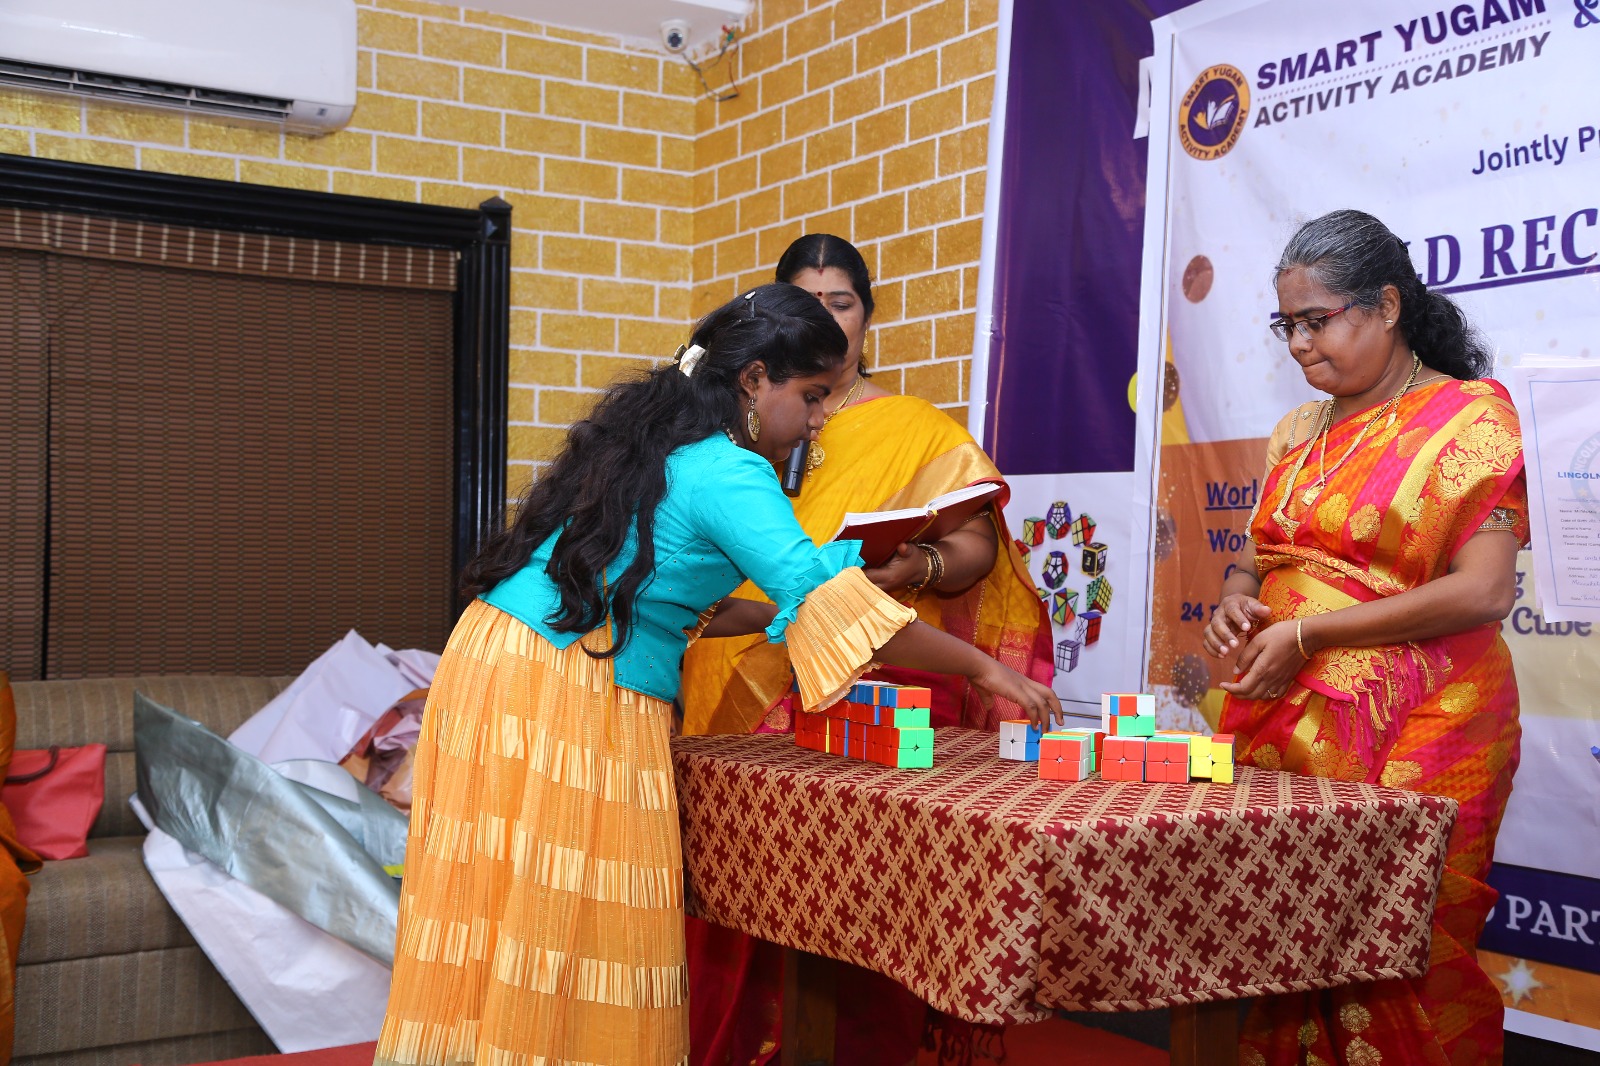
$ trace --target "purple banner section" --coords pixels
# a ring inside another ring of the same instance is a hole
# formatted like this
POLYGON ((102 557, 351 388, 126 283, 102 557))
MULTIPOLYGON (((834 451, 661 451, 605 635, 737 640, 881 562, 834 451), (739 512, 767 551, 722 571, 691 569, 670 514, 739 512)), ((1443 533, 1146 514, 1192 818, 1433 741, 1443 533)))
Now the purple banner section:
POLYGON ((1479 944, 1483 949, 1514 957, 1544 962, 1592 973, 1600 973, 1600 880, 1494 862, 1488 883, 1501 894, 1487 921, 1479 944))
POLYGON ((1188 5, 1189 0, 1015 0, 1005 124, 985 447, 1008 475, 1124 471, 1134 469, 1135 417, 1129 403, 1129 385, 1137 365, 1138 314, 1146 180, 1146 140, 1133 140, 1140 59, 1152 53, 1151 20, 1188 5))

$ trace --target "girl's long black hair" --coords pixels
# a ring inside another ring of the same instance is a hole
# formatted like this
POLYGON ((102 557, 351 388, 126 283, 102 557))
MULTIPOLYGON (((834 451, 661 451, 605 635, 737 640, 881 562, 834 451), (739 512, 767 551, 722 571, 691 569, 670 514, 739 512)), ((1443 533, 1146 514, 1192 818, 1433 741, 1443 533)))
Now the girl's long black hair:
POLYGON ((1461 380, 1481 379, 1493 368, 1493 352, 1449 296, 1428 288, 1419 278, 1406 245, 1377 218, 1359 210, 1347 209, 1332 212, 1303 224, 1288 242, 1275 269, 1274 281, 1290 268, 1304 268, 1331 292, 1349 297, 1356 305, 1369 310, 1377 309, 1385 286, 1394 284, 1400 296, 1399 328, 1411 349, 1433 368, 1461 380))
POLYGON ((654 565, 653 519, 667 488, 665 465, 671 451, 723 431, 745 415, 739 376, 749 364, 759 361, 773 384, 837 369, 846 353, 847 339, 825 307, 812 295, 790 284, 767 284, 710 312, 695 327, 690 343, 706 350, 689 377, 681 371, 683 355, 641 378, 617 383, 604 393, 588 417, 572 425, 564 448, 524 497, 510 526, 487 540, 462 575, 461 589, 464 599, 486 592, 527 565, 533 553, 550 535, 558 535, 546 572, 559 591, 561 606, 546 622, 558 632, 587 633, 603 624, 608 616, 605 571, 621 552, 629 530, 637 520, 637 555, 610 586, 609 606, 616 633, 610 650, 596 657, 613 657, 626 643, 633 627, 635 599, 654 565))

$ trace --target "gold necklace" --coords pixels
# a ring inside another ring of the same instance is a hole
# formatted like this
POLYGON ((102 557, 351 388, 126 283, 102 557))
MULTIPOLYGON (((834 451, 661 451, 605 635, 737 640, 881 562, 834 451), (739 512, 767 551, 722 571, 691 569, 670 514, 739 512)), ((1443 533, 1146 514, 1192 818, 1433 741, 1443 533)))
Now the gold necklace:
MULTIPOLYGON (((1308 507, 1315 501, 1330 473, 1335 472, 1353 452, 1372 425, 1413 385, 1420 366, 1420 359, 1413 354, 1413 369, 1407 384, 1378 411, 1362 429, 1355 442, 1331 471, 1323 471, 1317 482, 1307 486, 1300 497, 1303 504, 1308 507)), ((1293 540, 1300 523, 1287 517, 1286 508, 1301 473, 1314 445, 1309 441, 1285 482, 1284 493, 1271 516, 1293 540)), ((1327 437, 1334 422, 1334 401, 1331 397, 1326 403, 1318 420, 1318 431, 1324 456, 1327 437)))
MULTIPOLYGON (((848 391, 842 403, 831 412, 825 415, 823 426, 824 428, 839 412, 854 402, 860 391, 864 388, 866 379, 858 373, 857 378, 848 391)), ((825 451, 820 444, 820 432, 819 440, 811 443, 807 458, 807 477, 822 465, 826 457, 825 451)))
POLYGON ((1325 465, 1327 440, 1333 424, 1333 399, 1329 401, 1329 412, 1319 443, 1319 477, 1301 493, 1301 501, 1306 506, 1310 506, 1325 487, 1329 476, 1338 471, 1357 449, 1372 426, 1387 413, 1414 384, 1420 368, 1420 358, 1414 355, 1412 369, 1404 386, 1382 406, 1378 411, 1362 428, 1349 448, 1330 470, 1325 465))

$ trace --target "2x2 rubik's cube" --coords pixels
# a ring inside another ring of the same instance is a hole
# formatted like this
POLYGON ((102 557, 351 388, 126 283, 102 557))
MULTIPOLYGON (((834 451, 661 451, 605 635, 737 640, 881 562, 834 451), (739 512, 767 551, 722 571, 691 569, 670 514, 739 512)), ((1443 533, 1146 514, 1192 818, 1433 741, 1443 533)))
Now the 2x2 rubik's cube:
POLYGON ((1104 779, 1158 782, 1183 782, 1196 779, 1225 783, 1233 782, 1234 739, 1231 734, 1210 736, 1178 731, 1156 730, 1154 695, 1104 693, 1102 697, 1102 730, 1105 734, 1101 771, 1104 779))
POLYGON ((935 736, 930 724, 931 690, 925 687, 895 685, 887 682, 858 681, 846 696, 821 712, 804 712, 797 692, 789 695, 794 716, 796 745, 814 750, 900 768, 932 768, 935 736))
POLYGON ((1088 778, 1098 766, 1096 731, 1087 728, 1045 731, 1024 720, 1012 720, 1000 722, 1000 757, 1007 760, 1039 762, 1039 778, 1050 780, 1083 780, 1088 778))
POLYGON ((1000 758, 1015 761, 1038 761, 1040 779, 1077 781, 1086 779, 1097 770, 1103 779, 1154 782, 1185 782, 1198 779, 1230 784, 1234 779, 1234 741, 1231 735, 1207 736, 1185 732, 1156 730, 1153 694, 1102 694, 1102 729, 1078 728, 1045 732, 1020 719, 1000 723, 1000 758))

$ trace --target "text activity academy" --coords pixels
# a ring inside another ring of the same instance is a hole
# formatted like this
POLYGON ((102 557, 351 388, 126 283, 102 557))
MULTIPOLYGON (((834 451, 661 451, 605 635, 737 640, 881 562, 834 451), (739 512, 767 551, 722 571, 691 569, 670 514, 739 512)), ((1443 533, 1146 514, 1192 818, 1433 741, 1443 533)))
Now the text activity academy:
POLYGON ((1281 90, 1262 99, 1252 126, 1269 126, 1376 98, 1387 80, 1389 95, 1540 58, 1550 35, 1548 31, 1522 33, 1480 48, 1467 48, 1468 39, 1488 33, 1503 38, 1520 23, 1546 15, 1546 0, 1483 0, 1477 4, 1463 4, 1315 49, 1263 63, 1256 72, 1256 90, 1281 90), (1340 84, 1318 86, 1287 96, 1283 90, 1348 70, 1359 75, 1340 84), (1376 64, 1401 67, 1392 75, 1368 76, 1360 71, 1376 64))

